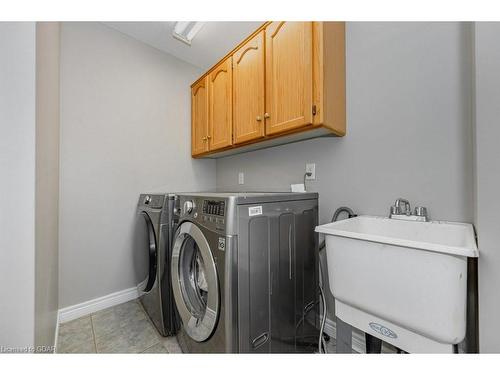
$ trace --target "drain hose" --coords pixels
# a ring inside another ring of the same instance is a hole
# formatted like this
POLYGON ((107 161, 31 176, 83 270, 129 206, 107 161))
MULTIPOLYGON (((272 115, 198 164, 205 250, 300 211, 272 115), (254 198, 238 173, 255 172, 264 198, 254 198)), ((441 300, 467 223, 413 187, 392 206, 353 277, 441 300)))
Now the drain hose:
MULTIPOLYGON (((321 285, 319 287, 319 291, 323 306, 323 314, 320 327, 320 331, 318 341, 318 350, 320 354, 327 354, 326 344, 323 336, 324 328, 326 321, 327 311, 326 300, 325 296, 324 291, 321 285)), ((342 206, 337 209, 334 213, 332 217, 331 222, 337 221, 341 213, 347 213, 348 218, 351 218, 357 216, 350 207, 342 206)), ((319 267, 321 280, 323 280, 323 277, 321 263, 321 257, 319 257, 320 265, 319 267)), ((319 247, 319 251, 322 251, 325 247, 325 241, 323 240, 319 247)))

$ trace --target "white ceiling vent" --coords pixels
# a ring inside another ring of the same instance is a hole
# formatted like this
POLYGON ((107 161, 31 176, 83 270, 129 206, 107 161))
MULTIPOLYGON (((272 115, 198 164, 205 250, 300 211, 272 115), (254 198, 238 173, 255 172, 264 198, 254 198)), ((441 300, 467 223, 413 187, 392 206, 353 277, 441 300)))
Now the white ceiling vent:
POLYGON ((175 23, 173 33, 173 37, 179 40, 188 45, 191 45, 191 42, 196 35, 204 25, 204 22, 180 21, 175 23))

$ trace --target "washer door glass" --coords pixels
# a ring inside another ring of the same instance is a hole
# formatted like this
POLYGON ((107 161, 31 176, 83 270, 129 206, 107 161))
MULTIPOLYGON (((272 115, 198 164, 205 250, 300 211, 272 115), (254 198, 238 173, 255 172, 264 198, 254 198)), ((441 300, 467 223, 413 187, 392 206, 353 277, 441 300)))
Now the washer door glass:
POLYGON ((208 242, 200 229, 190 222, 183 222, 176 233, 172 254, 172 280, 174 296, 178 310, 183 322, 183 326, 187 334, 196 341, 201 342, 207 340, 212 334, 216 326, 219 313, 219 287, 215 263, 208 242))

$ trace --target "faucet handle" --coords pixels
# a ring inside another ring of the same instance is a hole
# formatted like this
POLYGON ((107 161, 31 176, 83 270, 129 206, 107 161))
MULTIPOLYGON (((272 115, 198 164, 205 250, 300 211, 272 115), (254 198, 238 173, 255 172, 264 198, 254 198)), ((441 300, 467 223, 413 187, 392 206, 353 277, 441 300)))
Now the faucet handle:
POLYGON ((390 208, 390 215, 396 215, 400 214, 400 208, 398 206, 392 205, 390 208))
POLYGON ((404 204, 405 213, 407 216, 411 215, 411 207, 409 201, 405 201, 404 204))
POLYGON ((417 206, 416 208, 415 206, 414 214, 417 216, 427 217, 427 208, 422 206, 417 206))
POLYGON ((411 215, 411 208, 410 204, 408 200, 403 198, 398 198, 395 202, 395 207, 396 205, 398 212, 399 210, 398 214, 402 214, 411 215), (402 205, 404 205, 404 210, 402 210, 402 205))

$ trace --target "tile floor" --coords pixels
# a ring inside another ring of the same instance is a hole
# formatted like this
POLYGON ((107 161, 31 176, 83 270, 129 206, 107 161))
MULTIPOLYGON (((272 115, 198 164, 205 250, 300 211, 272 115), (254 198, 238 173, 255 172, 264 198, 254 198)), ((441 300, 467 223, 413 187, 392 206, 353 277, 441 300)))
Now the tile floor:
MULTIPOLYGON (((175 337, 163 337, 159 334, 138 300, 133 300, 77 319, 60 325, 56 353, 183 353, 175 337)), ((331 338, 327 343, 327 353, 336 353, 335 339, 331 338)))
POLYGON ((178 353, 182 352, 175 337, 163 337, 159 334, 137 299, 80 318, 60 325, 56 353, 178 353))

